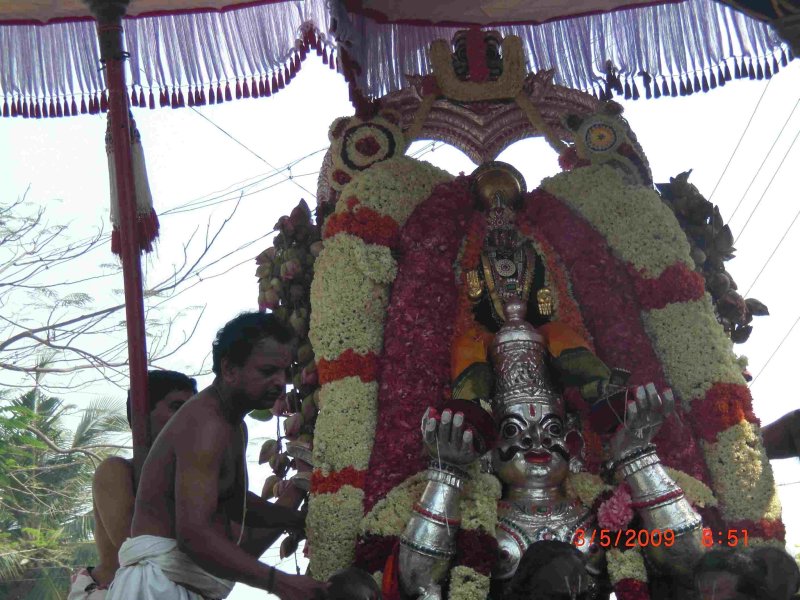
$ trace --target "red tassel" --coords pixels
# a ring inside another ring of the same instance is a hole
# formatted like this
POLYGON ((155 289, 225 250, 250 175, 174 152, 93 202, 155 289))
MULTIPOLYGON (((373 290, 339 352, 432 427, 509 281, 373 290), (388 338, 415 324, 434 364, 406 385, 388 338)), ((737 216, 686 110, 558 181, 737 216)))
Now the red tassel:
POLYGON ((191 108, 195 105, 194 98, 194 91, 191 89, 187 90, 188 104, 191 108))
POLYGON ((165 90, 161 88, 159 96, 159 103, 160 107, 164 107, 168 105, 169 101, 165 90))
POLYGON ((305 43, 300 47, 299 54, 300 61, 305 60, 307 56, 308 47, 308 43, 305 43))
POLYGON ((271 83, 271 93, 273 94, 277 93, 278 89, 277 77, 273 72, 271 83))
POLYGON ((289 78, 292 79, 296 76, 297 72, 296 65, 294 60, 293 59, 290 63, 289 74, 289 78))
POLYGON ((216 93, 212 83, 209 89, 208 98, 208 104, 212 105, 216 103, 216 93))
POLYGON ((260 95, 268 97, 272 95, 270 83, 267 79, 266 76, 262 76, 261 83, 260 81, 260 86, 263 86, 264 90, 262 94, 260 95))
POLYGON ((206 99, 205 92, 204 88, 199 88, 196 93, 196 97, 195 101, 197 105, 203 106, 206 105, 206 99))
POLYGON ((178 93, 178 103, 179 107, 184 107, 187 105, 186 104, 183 93, 182 94, 182 89, 179 88, 178 93))
POLYGON ((709 81, 709 85, 710 89, 715 89, 717 86, 717 81, 713 68, 710 71, 709 81))
POLYGON ((62 117, 64 116, 62 108, 61 100, 57 98, 56 103, 56 116, 58 117, 62 117))
POLYGON ((278 88, 280 89, 284 89, 285 87, 284 79, 282 70, 279 67, 277 79, 278 83, 278 88))
POLYGON ((148 105, 151 110, 155 109, 155 100, 153 91, 152 88, 149 92, 149 101, 148 105))
POLYGON ((108 109, 108 100, 107 91, 103 90, 100 100, 100 110, 105 113, 108 109))
POLYGON ((702 78, 702 91, 704 92, 708 92, 710 88, 709 89, 709 84, 705 73, 704 71, 702 78))
POLYGON ((178 103, 178 99, 176 91, 173 88, 171 95, 171 107, 174 108, 178 108, 179 104, 178 103))
POLYGON ((260 80, 258 82, 258 87, 259 95, 263 97, 264 96, 268 95, 267 92, 267 87, 265 83, 263 75, 260 80))
POLYGON ((653 97, 657 99, 661 97, 662 95, 661 88, 656 80, 653 85, 653 97))
MULTIPOLYGON (((734 58, 734 78, 739 79, 741 78, 741 71, 739 67, 738 63, 734 58)), ((727 69, 727 64, 726 66, 726 71, 727 69)))
POLYGON ((130 97, 132 107, 133 106, 139 106, 138 100, 138 96, 135 91, 136 90, 132 89, 130 97))
POLYGON ((225 100, 227 101, 231 101, 232 99, 231 91, 230 89, 229 82, 226 83, 225 94, 225 100))
POLYGON ((769 80, 772 76, 772 72, 770 66, 769 61, 766 61, 764 65, 764 77, 769 80))
POLYGON ((338 70, 339 66, 338 61, 338 57, 335 57, 333 52, 332 50, 330 57, 329 64, 329 68, 332 70, 338 70))
POLYGON ((88 111, 85 99, 86 98, 82 96, 80 108, 80 113, 83 114, 87 114, 88 111))
POLYGON ((251 83, 251 94, 252 98, 258 98, 259 96, 259 92, 258 79, 254 78, 251 83))
MULTIPOLYGON (((4 101, 2 112, 3 117, 9 117, 10 114, 8 102, 7 97, 4 101)), ((13 100, 12 102, 12 107, 13 105, 13 100)))
POLYGON ((662 95, 666 97, 670 96, 670 91, 669 87, 666 76, 662 81, 661 92, 662 90, 662 95))
POLYGON ((29 110, 28 103, 23 101, 22 107, 23 105, 22 114, 23 118, 27 119, 28 117, 29 119, 29 110))
POLYGON ((624 87, 624 98, 627 100, 631 99, 632 95, 630 84, 626 79, 626 81, 624 87))
POLYGON ((246 98, 250 98, 250 86, 247 81, 246 79, 243 83, 242 88, 242 96, 240 97, 246 98))
POLYGON ((750 80, 755 80, 756 76, 755 70, 751 61, 749 64, 748 75, 750 80))
POLYGON ((57 115, 56 108, 53 99, 51 98, 49 102, 48 113, 50 117, 56 117, 57 115))
POLYGON ((671 81, 671 88, 670 92, 672 97, 677 97, 678 95, 678 90, 675 81, 674 77, 671 81))
POLYGON ((762 66, 762 65, 759 61, 756 73, 756 79, 759 80, 763 80, 764 78, 764 72, 762 66))
MULTIPOLYGON (((42 118, 43 115, 42 112, 39 101, 37 100, 35 104, 35 108, 33 114, 37 119, 42 118)), ((44 114, 45 118, 48 115, 44 114)))
POLYGON ((78 114, 78 109, 77 104, 74 98, 74 96, 71 101, 71 107, 70 105, 71 112, 71 116, 77 116, 78 114))
POLYGON ((140 107, 144 108, 146 105, 145 94, 144 96, 143 88, 140 88, 139 97, 139 103, 140 107))
POLYGON ((239 80, 237 79, 236 83, 235 90, 236 99, 241 99, 242 97, 242 93, 241 84, 239 80))
POLYGON ((780 68, 776 57, 774 56, 773 55, 773 59, 772 70, 775 75, 779 72, 780 68))
POLYGON ((322 53, 322 58, 323 64, 328 65, 329 61, 328 58, 327 49, 325 48, 323 48, 322 53))
POLYGON ((640 93, 637 87, 634 79, 632 82, 632 96, 633 100, 636 100, 640 98, 640 93))

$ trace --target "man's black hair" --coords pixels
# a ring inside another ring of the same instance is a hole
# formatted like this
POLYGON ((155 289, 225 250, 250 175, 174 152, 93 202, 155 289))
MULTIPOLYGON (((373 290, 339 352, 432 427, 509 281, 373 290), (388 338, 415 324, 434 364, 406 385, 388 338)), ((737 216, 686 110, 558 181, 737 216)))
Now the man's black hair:
MULTIPOLYGON (((196 380, 180 372, 164 370, 152 370, 148 372, 148 414, 153 411, 158 403, 169 393, 173 391, 188 391, 194 394, 198 392, 196 380)), ((127 419, 130 426, 132 421, 132 411, 130 390, 129 389, 126 404, 127 419)))
POLYGON ((280 321, 275 315, 255 312, 241 314, 230 321, 218 332, 212 347, 212 370, 217 375, 221 375, 221 362, 226 357, 233 365, 242 366, 250 355, 254 346, 266 338, 271 338, 282 344, 290 343, 294 337, 292 329, 280 321))

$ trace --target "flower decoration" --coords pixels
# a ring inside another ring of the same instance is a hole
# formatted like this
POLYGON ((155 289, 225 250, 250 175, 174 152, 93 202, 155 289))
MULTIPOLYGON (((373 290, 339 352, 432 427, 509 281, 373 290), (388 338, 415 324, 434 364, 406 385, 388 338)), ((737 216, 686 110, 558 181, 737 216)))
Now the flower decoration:
POLYGON ((403 155, 406 149, 406 140, 399 126, 399 117, 396 113, 387 112, 367 120, 356 117, 346 117, 335 120, 329 131, 331 146, 332 165, 329 182, 333 190, 340 191, 359 173, 382 161, 403 155))
POLYGON ((634 512, 630 502, 632 502, 630 490, 626 484, 620 484, 615 490, 609 499, 602 503, 598 510, 598 523, 601 528, 613 531, 620 531, 625 529, 634 517, 634 512))

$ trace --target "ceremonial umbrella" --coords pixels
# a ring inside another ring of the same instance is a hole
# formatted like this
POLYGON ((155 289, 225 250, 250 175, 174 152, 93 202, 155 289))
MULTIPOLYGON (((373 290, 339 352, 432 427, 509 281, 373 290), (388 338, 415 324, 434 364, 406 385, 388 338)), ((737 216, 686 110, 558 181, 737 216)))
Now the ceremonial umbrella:
POLYGON ((289 84, 312 49, 347 79, 356 111, 368 111, 374 100, 405 85, 405 76, 430 73, 427 47, 434 39, 450 39, 458 29, 480 27, 521 38, 529 70, 555 69, 554 82, 603 96, 615 93, 638 99, 709 91, 734 77, 766 78, 790 60, 791 49, 769 22, 777 22, 784 36, 796 35, 798 0, 728 3, 699 0, 676 2, 639 2, 635 0, 588 0, 534 3, 523 0, 403 0, 85 0, 8 0, 0 4, 0 92, 3 117, 49 118, 110 111, 110 138, 113 151, 112 179, 119 202, 119 247, 124 275, 133 414, 134 456, 140 464, 148 446, 145 347, 140 252, 150 244, 137 213, 128 106, 177 108, 273 95, 289 84))

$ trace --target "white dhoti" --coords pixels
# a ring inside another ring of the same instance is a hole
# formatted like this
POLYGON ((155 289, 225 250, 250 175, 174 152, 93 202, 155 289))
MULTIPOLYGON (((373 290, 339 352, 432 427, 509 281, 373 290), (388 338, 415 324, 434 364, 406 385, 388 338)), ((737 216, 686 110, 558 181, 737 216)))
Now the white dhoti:
POLYGON ((106 588, 100 586, 95 582, 87 568, 83 568, 71 577, 71 585, 67 600, 105 600, 107 592, 106 588))
POLYGON ((119 555, 120 569, 116 572, 114 581, 105 600, 219 600, 227 597, 234 586, 234 582, 213 576, 197 565, 185 554, 178 549, 176 540, 156 536, 144 535, 127 539, 120 548, 119 555))

